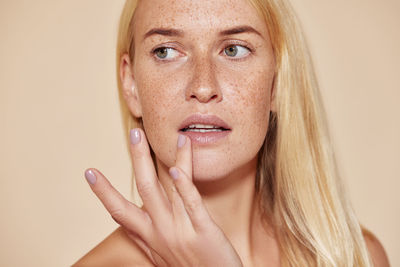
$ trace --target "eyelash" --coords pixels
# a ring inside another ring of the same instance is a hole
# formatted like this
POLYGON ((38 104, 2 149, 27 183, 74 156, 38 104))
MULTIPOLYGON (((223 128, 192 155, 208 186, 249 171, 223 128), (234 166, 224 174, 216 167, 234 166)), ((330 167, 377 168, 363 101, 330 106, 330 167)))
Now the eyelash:
MULTIPOLYGON (((246 56, 239 58, 227 57, 232 58, 229 60, 238 61, 242 61, 246 59, 247 57, 252 55, 254 50, 245 45, 237 43, 231 43, 224 48, 223 50, 224 52, 226 48, 233 46, 240 46, 248 50, 250 52, 246 56)), ((163 49, 172 49, 177 50, 173 47, 165 46, 160 46, 155 48, 151 51, 151 55, 153 55, 156 61, 163 62, 161 63, 166 63, 174 61, 175 60, 166 60, 158 58, 155 54, 158 50, 163 49)))

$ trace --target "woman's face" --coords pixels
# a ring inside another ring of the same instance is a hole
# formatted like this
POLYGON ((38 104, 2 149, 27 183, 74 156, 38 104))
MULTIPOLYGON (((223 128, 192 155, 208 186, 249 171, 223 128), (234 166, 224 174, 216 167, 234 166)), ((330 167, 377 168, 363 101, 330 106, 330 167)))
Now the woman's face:
POLYGON ((219 179, 238 171, 253 166, 266 135, 271 107, 271 93, 275 64, 272 48, 267 28, 263 19, 259 17, 257 11, 245 0, 146 0, 140 2, 136 12, 134 32, 135 38, 135 56, 133 62, 133 75, 138 96, 137 108, 139 108, 147 138, 161 165, 169 167, 174 165, 178 135, 183 121, 191 115, 196 114, 217 116, 227 123, 230 130, 223 135, 224 137, 210 143, 197 143, 192 141, 193 155, 193 179, 197 181, 219 179))

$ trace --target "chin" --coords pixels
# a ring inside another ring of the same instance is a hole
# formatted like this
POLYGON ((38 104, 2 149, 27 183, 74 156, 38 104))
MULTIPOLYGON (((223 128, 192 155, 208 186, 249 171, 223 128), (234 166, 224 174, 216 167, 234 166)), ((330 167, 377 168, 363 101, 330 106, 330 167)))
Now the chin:
POLYGON ((231 149, 211 152, 212 151, 193 152, 193 181, 198 182, 205 182, 218 181, 223 182, 219 185, 229 186, 233 182, 246 176, 251 172, 256 171, 257 161, 257 152, 251 153, 254 152, 250 149, 246 151, 238 151, 238 153, 232 153, 231 149))
POLYGON ((201 157, 194 155, 193 158, 193 180, 198 182, 203 181, 213 181, 221 179, 229 175, 230 171, 235 167, 231 166, 232 162, 227 161, 227 157, 216 157, 216 155, 210 156, 211 155, 201 157))

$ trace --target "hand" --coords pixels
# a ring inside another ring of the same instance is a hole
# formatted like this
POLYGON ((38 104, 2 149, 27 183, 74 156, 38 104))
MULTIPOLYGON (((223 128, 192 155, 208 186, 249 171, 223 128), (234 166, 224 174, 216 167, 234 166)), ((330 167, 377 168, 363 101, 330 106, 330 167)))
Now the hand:
POLYGON ((144 132, 138 128, 135 135, 136 144, 129 145, 133 160, 133 165, 138 191, 143 201, 142 209, 125 199, 109 182, 100 172, 94 169, 87 170, 85 174, 92 189, 116 222, 121 225, 128 235, 132 239, 144 250, 156 266, 172 266, 177 267, 182 266, 186 267, 191 266, 243 266, 239 256, 221 229, 214 223, 207 210, 197 189, 192 181, 192 151, 190 139, 182 135, 178 144, 176 161, 175 166, 169 169, 172 181, 169 196, 165 193, 165 189, 159 181, 150 153, 149 147, 144 132))

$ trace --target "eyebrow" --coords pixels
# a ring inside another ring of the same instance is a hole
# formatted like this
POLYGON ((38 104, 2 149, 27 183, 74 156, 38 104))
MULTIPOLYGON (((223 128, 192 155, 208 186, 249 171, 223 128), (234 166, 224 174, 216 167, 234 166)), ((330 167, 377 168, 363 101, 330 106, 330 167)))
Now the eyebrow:
MULTIPOLYGON (((183 37, 184 35, 184 31, 178 29, 170 28, 154 28, 150 30, 144 35, 143 40, 144 40, 149 37, 156 34, 166 36, 179 37, 183 37)), ((258 35, 263 38, 263 36, 256 30, 252 27, 247 25, 242 25, 236 27, 230 28, 222 31, 217 35, 222 36, 224 36, 237 34, 244 33, 254 33, 258 35)))

